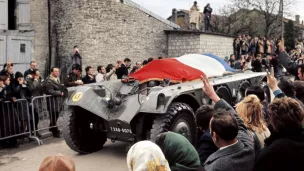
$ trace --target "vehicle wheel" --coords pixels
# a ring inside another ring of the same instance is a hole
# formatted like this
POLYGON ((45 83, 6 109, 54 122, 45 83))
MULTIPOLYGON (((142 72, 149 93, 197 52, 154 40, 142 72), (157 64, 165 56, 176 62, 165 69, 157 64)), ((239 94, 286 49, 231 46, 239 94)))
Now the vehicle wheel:
POLYGON ((154 119, 150 133, 150 137, 152 141, 155 141, 156 136, 161 133, 165 132, 170 131, 180 134, 186 137, 189 141, 190 142, 195 145, 196 141, 196 126, 193 109, 188 105, 184 103, 175 102, 177 103, 172 103, 169 107, 167 113, 163 115, 159 115, 154 119))
POLYGON ((268 87, 266 82, 262 82, 261 84, 261 88, 264 90, 265 96, 266 99, 268 103, 271 103, 272 99, 271 92, 270 88, 268 87))
POLYGON ((86 154, 94 152, 100 150, 103 146, 107 140, 106 132, 102 132, 102 119, 94 115, 83 109, 79 108, 71 108, 64 112, 63 117, 64 120, 63 125, 63 135, 67 145, 73 150, 81 154, 86 154))
MULTIPOLYGON (((232 98, 231 94, 229 90, 226 86, 218 86, 220 87, 216 87, 215 90, 216 93, 220 98, 225 100, 228 104, 232 105, 233 101, 232 103, 232 98)), ((209 103, 211 105, 215 105, 215 104, 210 98, 209 103)))
POLYGON ((251 86, 251 85, 247 80, 242 82, 241 82, 238 88, 237 95, 237 103, 241 102, 245 97, 245 93, 247 89, 247 88, 251 86))

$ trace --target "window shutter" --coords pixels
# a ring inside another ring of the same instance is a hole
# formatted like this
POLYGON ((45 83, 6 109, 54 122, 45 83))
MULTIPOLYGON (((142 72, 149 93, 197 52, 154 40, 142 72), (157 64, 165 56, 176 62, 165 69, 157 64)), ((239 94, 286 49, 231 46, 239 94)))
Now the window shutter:
POLYGON ((8 0, 0 0, 0 30, 8 30, 8 0))
POLYGON ((17 14, 16 12, 17 20, 17 24, 18 30, 32 30, 32 27, 30 19, 30 0, 17 0, 17 14))

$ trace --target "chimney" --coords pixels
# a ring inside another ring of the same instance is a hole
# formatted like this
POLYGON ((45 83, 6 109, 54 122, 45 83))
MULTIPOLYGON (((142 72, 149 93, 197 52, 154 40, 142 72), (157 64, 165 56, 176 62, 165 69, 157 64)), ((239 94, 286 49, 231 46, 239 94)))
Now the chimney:
POLYGON ((299 24, 300 24, 300 15, 296 15, 295 18, 296 23, 299 24))
POLYGON ((172 11, 171 22, 176 23, 177 23, 177 11, 175 7, 172 11))

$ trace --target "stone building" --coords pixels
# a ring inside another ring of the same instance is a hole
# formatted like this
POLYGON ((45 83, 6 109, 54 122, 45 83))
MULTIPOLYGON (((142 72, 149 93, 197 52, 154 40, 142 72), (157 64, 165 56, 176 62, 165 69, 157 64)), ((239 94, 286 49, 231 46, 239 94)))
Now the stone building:
POLYGON ((167 56, 167 37, 163 30, 178 29, 179 26, 169 21, 164 19, 136 4, 129 0, 92 0, 88 1, 78 0, 37 0, 33 1, 29 0, 0 0, 0 66, 9 61, 15 64, 15 71, 26 71, 31 60, 38 61, 40 70, 44 73, 48 73, 50 66, 57 65, 63 68, 68 67, 71 53, 74 45, 78 45, 83 61, 84 66, 91 65, 95 68, 99 65, 105 65, 111 63, 115 63, 116 59, 130 58, 134 61, 141 61, 150 57, 167 56))
POLYGON ((160 56, 167 57, 175 57, 191 53, 213 53, 222 57, 226 56, 232 53, 232 45, 231 38, 226 36, 213 34, 205 34, 200 32, 192 37, 192 33, 179 32, 180 26, 171 21, 165 19, 144 8, 130 0, 17 0, 0 0, 0 67, 9 60, 11 62, 15 64, 15 71, 19 71, 24 72, 29 66, 31 60, 37 61, 43 77, 47 76, 51 66, 59 66, 63 71, 62 75, 66 74, 67 70, 70 66, 72 49, 76 44, 79 48, 84 68, 89 65, 96 69, 98 65, 114 64, 118 59, 131 58, 133 63, 152 57, 156 58, 160 56))

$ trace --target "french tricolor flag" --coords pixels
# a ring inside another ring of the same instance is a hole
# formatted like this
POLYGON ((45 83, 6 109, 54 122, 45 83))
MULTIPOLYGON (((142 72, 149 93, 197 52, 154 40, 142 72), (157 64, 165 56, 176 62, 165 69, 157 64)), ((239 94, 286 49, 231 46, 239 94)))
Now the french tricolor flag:
POLYGON ((166 78, 170 78, 172 82, 178 83, 183 82, 199 79, 201 75, 205 75, 209 77, 222 76, 226 72, 235 72, 235 70, 233 69, 221 58, 211 54, 190 54, 179 57, 175 58, 169 58, 158 60, 154 60, 144 67, 136 72, 130 75, 130 77, 133 77, 138 80, 142 83, 152 80, 157 80, 161 81, 166 78))

